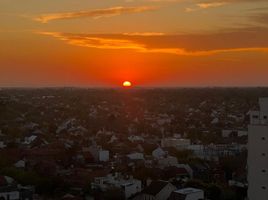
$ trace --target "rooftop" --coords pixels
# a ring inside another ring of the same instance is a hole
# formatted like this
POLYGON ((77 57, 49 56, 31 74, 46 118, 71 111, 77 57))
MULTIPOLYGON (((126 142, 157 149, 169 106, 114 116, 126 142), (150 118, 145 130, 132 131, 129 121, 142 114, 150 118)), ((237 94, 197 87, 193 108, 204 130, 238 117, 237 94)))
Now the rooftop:
POLYGON ((184 195, 188 194, 200 192, 202 192, 202 190, 201 189, 191 188, 182 188, 184 189, 175 190, 174 192, 182 194, 186 194, 184 195))
POLYGON ((165 181, 152 181, 152 183, 146 188, 142 191, 142 193, 149 194, 154 196, 160 192, 168 183, 169 185, 169 182, 165 181))

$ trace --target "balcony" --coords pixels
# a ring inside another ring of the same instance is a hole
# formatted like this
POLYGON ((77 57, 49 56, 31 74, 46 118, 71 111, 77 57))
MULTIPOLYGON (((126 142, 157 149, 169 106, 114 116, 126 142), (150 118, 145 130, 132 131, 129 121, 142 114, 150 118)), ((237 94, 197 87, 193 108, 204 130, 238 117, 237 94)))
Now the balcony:
POLYGON ((253 125, 268 125, 268 114, 265 113, 265 114, 259 111, 251 111, 250 114, 250 124, 253 125))

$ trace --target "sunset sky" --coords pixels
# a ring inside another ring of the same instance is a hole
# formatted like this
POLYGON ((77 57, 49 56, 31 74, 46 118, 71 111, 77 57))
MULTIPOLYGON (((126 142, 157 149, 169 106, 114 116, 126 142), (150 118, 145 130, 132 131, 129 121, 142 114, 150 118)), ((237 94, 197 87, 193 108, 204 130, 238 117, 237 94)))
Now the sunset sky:
POLYGON ((33 86, 75 86, 88 87, 103 86, 114 87, 119 86, 127 79, 137 86, 176 86, 180 87, 229 86, 268 86, 268 0, 0 0, 0 87, 33 86))

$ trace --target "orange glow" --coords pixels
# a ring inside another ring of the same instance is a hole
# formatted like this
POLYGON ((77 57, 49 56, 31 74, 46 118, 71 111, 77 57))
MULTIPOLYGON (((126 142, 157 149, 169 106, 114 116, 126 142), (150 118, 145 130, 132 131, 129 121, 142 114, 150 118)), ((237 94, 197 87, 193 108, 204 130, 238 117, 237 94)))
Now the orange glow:
POLYGON ((123 87, 131 87, 132 85, 133 84, 129 81, 124 81, 123 83, 123 87))

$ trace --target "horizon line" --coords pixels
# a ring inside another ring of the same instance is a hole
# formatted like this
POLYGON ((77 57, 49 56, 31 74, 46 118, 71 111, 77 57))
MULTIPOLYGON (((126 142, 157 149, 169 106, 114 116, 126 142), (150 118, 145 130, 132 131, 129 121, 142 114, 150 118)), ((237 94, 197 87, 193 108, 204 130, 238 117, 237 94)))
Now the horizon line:
POLYGON ((267 86, 237 86, 233 85, 235 86, 134 86, 130 88, 125 88, 121 86, 113 86, 115 87, 107 86, 0 86, 0 90, 5 89, 118 89, 127 90, 146 89, 218 89, 216 88, 221 89, 225 88, 228 89, 242 88, 240 89, 246 88, 250 89, 251 88, 268 88, 268 84, 267 86))

